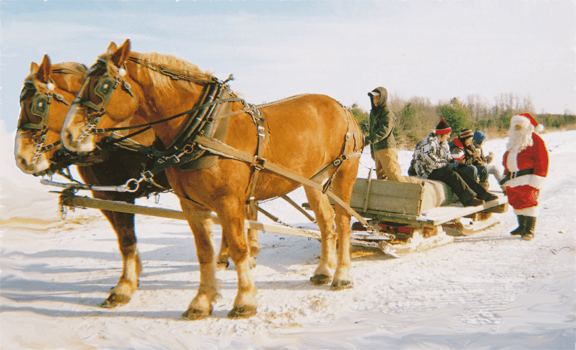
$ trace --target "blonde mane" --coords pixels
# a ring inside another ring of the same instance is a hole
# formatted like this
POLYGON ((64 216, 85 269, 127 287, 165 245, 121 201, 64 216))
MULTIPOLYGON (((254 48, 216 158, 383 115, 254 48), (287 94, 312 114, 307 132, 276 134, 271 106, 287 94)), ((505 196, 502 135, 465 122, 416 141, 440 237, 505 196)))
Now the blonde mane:
POLYGON ((196 65, 181 59, 175 57, 171 55, 161 54, 155 52, 139 54, 132 52, 131 56, 145 63, 139 66, 138 70, 146 72, 155 88, 162 93, 168 93, 178 85, 183 88, 190 91, 195 91, 197 84, 204 85, 204 82, 193 82, 182 79, 175 80, 168 76, 148 67, 143 70, 141 66, 151 65, 156 66, 163 66, 171 71, 175 71, 179 74, 195 77, 208 81, 212 79, 211 72, 202 72, 196 65))
POLYGON ((64 62, 62 63, 54 64, 52 67, 53 72, 57 73, 68 74, 74 74, 81 77, 86 77, 87 72, 87 68, 84 64, 73 62, 64 62))

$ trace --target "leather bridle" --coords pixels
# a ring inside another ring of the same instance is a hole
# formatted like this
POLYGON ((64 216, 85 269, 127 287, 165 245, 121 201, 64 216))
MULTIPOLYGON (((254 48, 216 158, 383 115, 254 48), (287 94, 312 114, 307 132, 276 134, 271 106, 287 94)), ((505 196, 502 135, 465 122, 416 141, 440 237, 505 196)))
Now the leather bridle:
POLYGON ((63 96, 54 91, 55 85, 51 77, 47 84, 47 89, 45 93, 40 93, 36 83, 32 80, 26 81, 20 95, 20 100, 21 108, 24 112, 28 121, 29 122, 18 125, 18 130, 40 131, 40 133, 32 132, 32 141, 34 145, 34 153, 29 164, 34 164, 42 154, 52 149, 62 142, 59 140, 46 146, 46 134, 48 130, 48 120, 50 107, 53 99, 70 107, 70 104, 64 100, 63 96), (32 115, 40 118, 40 123, 35 123, 31 122, 31 118, 28 114, 28 110, 24 104, 24 100, 33 92, 34 92, 30 108, 30 112, 32 115))
POLYGON ((130 84, 123 79, 126 74, 126 70, 125 66, 119 69, 117 75, 113 77, 107 67, 106 59, 100 58, 95 65, 90 68, 86 79, 79 92, 73 102, 73 105, 78 104, 85 107, 90 111, 87 115, 87 121, 77 141, 79 143, 87 137, 92 134, 100 133, 117 130, 117 128, 109 129, 97 129, 96 127, 100 121, 101 116, 106 113, 106 108, 114 91, 120 86, 131 95, 135 101, 137 101, 131 89, 130 84), (102 100, 98 103, 94 103, 89 100, 82 97, 85 91, 91 83, 91 77, 101 69, 105 69, 105 73, 97 81, 93 90, 96 95, 102 100))

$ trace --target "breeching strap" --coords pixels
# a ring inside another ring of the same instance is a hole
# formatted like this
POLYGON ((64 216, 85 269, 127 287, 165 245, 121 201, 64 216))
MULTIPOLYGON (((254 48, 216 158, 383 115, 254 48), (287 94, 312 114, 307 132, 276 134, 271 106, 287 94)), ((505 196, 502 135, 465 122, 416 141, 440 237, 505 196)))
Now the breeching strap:
MULTIPOLYGON (((258 164, 253 164, 254 157, 244 152, 238 150, 216 140, 199 134, 195 139, 195 143, 201 148, 223 157, 234 159, 249 163, 253 166, 257 166, 275 173, 288 179, 302 184, 306 186, 311 187, 320 191, 324 191, 323 186, 306 178, 285 169, 277 165, 266 162, 261 162, 258 164)), ((367 221, 331 191, 327 190, 325 193, 333 200, 350 214, 356 218, 362 225, 378 230, 378 229, 369 224, 367 221)))

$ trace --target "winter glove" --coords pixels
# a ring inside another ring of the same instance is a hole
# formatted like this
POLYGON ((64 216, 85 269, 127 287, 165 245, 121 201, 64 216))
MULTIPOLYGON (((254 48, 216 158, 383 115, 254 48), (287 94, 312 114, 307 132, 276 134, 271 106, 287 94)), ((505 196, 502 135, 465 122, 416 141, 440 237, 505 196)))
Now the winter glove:
POLYGON ((494 156, 493 152, 490 152, 488 156, 486 158, 486 162, 487 164, 491 163, 492 159, 493 161, 494 156))

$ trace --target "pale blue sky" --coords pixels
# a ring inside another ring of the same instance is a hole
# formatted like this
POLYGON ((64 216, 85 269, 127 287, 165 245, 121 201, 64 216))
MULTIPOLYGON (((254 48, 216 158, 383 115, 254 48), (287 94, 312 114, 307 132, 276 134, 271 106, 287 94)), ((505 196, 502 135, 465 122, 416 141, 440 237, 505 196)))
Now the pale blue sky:
POLYGON ((391 93, 406 99, 416 96, 429 98, 434 103, 476 94, 491 106, 501 94, 513 93, 531 98, 538 112, 560 113, 576 111, 576 4, 572 0, 550 1, 330 1, 213 1, 63 1, 1 0, 0 113, 8 132, 14 130, 19 113, 18 96, 32 60, 38 64, 47 53, 53 62, 76 61, 91 66, 112 40, 119 44, 130 37, 133 51, 168 53, 187 60, 223 79, 233 72, 237 78, 230 85, 249 102, 258 104, 306 92, 327 94, 349 106, 355 103, 369 110, 367 92, 378 86, 385 86, 391 93))

